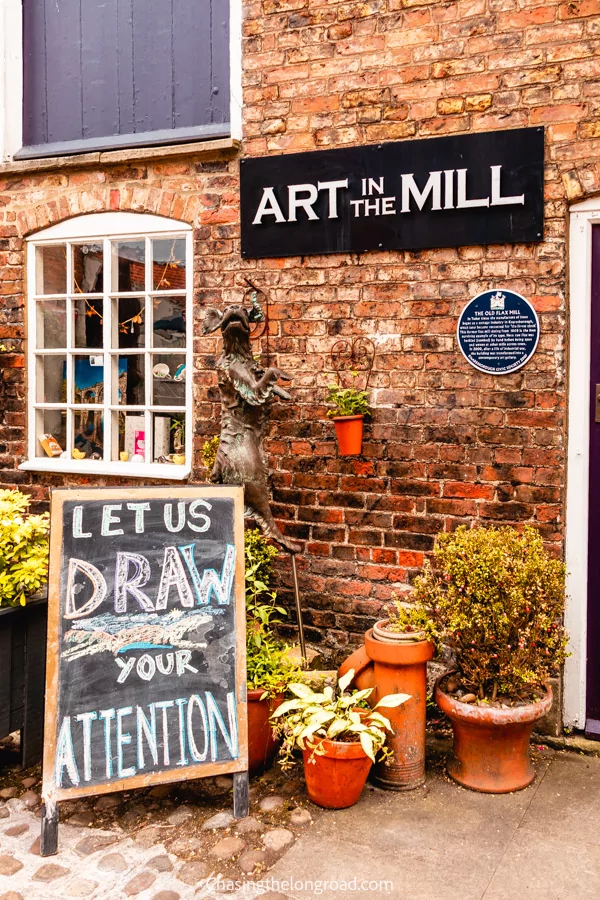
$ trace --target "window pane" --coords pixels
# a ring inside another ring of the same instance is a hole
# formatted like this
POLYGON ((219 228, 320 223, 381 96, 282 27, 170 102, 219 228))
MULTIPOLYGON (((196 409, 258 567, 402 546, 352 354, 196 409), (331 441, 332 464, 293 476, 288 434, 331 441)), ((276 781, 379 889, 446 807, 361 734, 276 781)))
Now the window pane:
POLYGON ((181 465, 185 462, 185 413, 175 413, 171 415, 157 414, 153 415, 154 440, 153 447, 153 462, 168 462, 181 465))
POLYGON ((145 240, 136 240, 134 241, 115 241, 112 245, 112 288, 114 292, 145 291, 145 240))
POLYGON ((186 297, 162 297, 153 299, 153 323, 152 346, 160 348, 184 348, 186 335, 186 318, 185 314, 186 302, 186 297))
POLYGON ((121 356, 112 356, 113 370, 112 374, 113 394, 112 403, 120 405, 137 405, 142 406, 146 404, 145 389, 145 357, 141 354, 130 354, 121 356))
POLYGON ((73 361, 74 381, 74 392, 73 403, 85 405, 100 404, 104 401, 104 361, 103 354, 86 356, 76 356, 73 361))
POLYGON ((146 432, 145 417, 143 413, 128 413, 124 414, 116 413, 119 417, 119 443, 117 456, 122 452, 127 453, 127 460, 122 459, 121 461, 128 461, 141 462, 145 461, 146 432))
POLYGON ((66 410, 37 410, 36 415, 36 457, 49 458, 59 458, 66 450, 66 428, 67 414, 66 410))
POLYGON ((74 412, 74 445, 72 453, 72 459, 100 460, 103 458, 103 411, 98 409, 82 409, 74 412))
POLYGON ((145 303, 143 297, 126 297, 113 300, 112 331, 112 349, 123 348, 136 348, 145 346, 145 303))
POLYGON ((57 294, 66 294, 66 244, 47 246, 38 246, 36 252, 36 293, 40 295, 57 294))
POLYGON ((159 406, 185 406, 185 357, 181 354, 166 355, 162 354, 156 354, 152 356, 153 376, 153 395, 152 404, 159 406))
POLYGON ((49 356, 45 355, 37 355, 36 366, 36 403, 66 403, 66 355, 58 354, 49 356))
POLYGON ((36 302, 36 349, 61 349, 66 348, 66 299, 53 299, 52 300, 40 301, 36 302))
POLYGON ((157 239, 152 242, 153 252, 153 290, 185 290, 186 284, 185 256, 186 246, 185 239, 180 238, 172 239, 157 239))
POLYGON ((103 349, 103 318, 104 310, 102 298, 86 298, 74 296, 72 300, 73 314, 73 346, 78 348, 103 349))
POLYGON ((101 293, 103 289, 103 243, 89 243, 72 245, 73 293, 101 293))

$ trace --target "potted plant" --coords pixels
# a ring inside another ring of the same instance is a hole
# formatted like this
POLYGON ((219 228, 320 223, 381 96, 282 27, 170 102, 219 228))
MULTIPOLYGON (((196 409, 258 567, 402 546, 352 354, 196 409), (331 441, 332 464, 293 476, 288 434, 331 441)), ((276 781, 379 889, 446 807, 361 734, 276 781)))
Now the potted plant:
MULTIPOLYGON (((360 454, 362 447, 363 421, 365 416, 371 414, 367 392, 363 390, 357 390, 354 386, 345 388, 333 383, 328 385, 327 402, 333 404, 333 408, 327 411, 327 415, 334 420, 340 455, 355 455, 360 454)), ((350 372, 353 378, 358 377, 358 372, 350 372)))
POLYGON ((336 689, 327 685, 322 692, 316 692, 305 683, 293 683, 288 686, 294 698, 283 703, 274 711, 272 719, 276 725, 276 733, 282 738, 281 753, 284 768, 291 764, 296 748, 302 751, 307 790, 311 800, 318 805, 327 808, 342 809, 353 805, 358 801, 371 767, 378 757, 387 753, 384 747, 387 732, 391 727, 387 718, 377 708, 395 708, 409 699, 407 695, 397 694, 385 697, 373 708, 364 708, 364 703, 373 689, 346 692, 355 672, 351 669, 338 681, 336 689))
POLYGON ((436 625, 423 603, 403 603, 392 593, 392 601, 386 609, 388 617, 378 622, 365 635, 365 645, 349 657, 340 668, 341 675, 351 667, 356 669, 356 685, 362 688, 374 686, 373 700, 381 705, 386 694, 400 692, 410 695, 410 701, 387 712, 392 728, 386 739, 388 754, 376 764, 373 779, 378 786, 391 790, 409 790, 420 786, 425 781, 425 749, 427 694, 427 662, 433 657, 438 637, 436 625))
POLYGON ((0 705, 0 738, 20 729, 22 765, 29 766, 39 762, 42 747, 47 610, 47 599, 41 592, 47 581, 49 515, 29 515, 30 498, 17 490, 0 490, 0 679, 8 702, 0 705))
POLYGON ((436 572, 429 565, 415 583, 416 596, 431 609, 454 654, 456 670, 438 679, 433 697, 450 719, 454 730, 454 753, 448 764, 448 773, 463 786, 486 792, 508 792, 526 787, 536 775, 529 757, 529 740, 535 722, 550 710, 553 695, 546 681, 565 660, 567 640, 563 625, 565 565, 545 551, 540 533, 528 526, 521 533, 510 527, 471 530, 462 525, 455 532, 439 535, 434 550, 436 572))
POLYGON ((247 624, 246 641, 248 721, 249 770, 251 774, 257 774, 267 768, 274 756, 278 746, 270 720, 271 713, 283 700, 289 681, 298 677, 299 671, 296 665, 288 659, 289 646, 276 635, 275 629, 279 615, 285 615, 285 610, 275 605, 276 593, 269 590, 272 562, 279 552, 256 528, 245 533, 245 567, 247 624))

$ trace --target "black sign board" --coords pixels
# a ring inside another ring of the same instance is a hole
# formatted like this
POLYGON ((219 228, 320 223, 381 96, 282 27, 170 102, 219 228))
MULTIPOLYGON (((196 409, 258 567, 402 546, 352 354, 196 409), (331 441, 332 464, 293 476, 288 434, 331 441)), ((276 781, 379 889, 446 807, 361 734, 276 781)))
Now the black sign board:
POLYGON ((507 374, 515 371, 525 365, 536 350, 540 333, 538 317, 532 305, 520 295, 508 290, 489 290, 474 297, 462 311, 457 328, 457 336, 460 349, 469 363, 480 371, 495 374, 507 374))
POLYGON ((55 491, 52 496, 50 581, 43 793, 46 804, 66 798, 247 769, 243 517, 242 488, 156 488, 55 491))
POLYGON ((544 136, 543 127, 405 141, 323 151, 245 159, 241 161, 241 232, 243 257, 277 257, 399 249, 417 250, 426 248, 539 241, 543 240, 543 196, 544 136))

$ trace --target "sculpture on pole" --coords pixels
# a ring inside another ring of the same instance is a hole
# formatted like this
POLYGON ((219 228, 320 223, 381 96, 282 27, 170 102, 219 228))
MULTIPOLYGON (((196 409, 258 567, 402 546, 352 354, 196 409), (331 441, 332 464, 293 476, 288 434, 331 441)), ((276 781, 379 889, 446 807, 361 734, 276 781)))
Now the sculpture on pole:
POLYGON ((263 321, 264 315, 254 291, 250 310, 241 305, 231 305, 221 312, 213 308, 207 309, 203 323, 203 334, 210 334, 220 329, 223 341, 223 351, 216 365, 221 403, 221 424, 220 441, 210 479, 212 483, 244 485, 245 491, 245 515, 255 519, 265 534, 293 555, 300 551, 300 546, 283 535, 274 520, 269 503, 268 470, 262 444, 272 399, 292 400, 290 394, 276 383, 281 380, 289 381, 290 377, 276 367, 262 368, 253 356, 250 343, 252 323, 263 321))

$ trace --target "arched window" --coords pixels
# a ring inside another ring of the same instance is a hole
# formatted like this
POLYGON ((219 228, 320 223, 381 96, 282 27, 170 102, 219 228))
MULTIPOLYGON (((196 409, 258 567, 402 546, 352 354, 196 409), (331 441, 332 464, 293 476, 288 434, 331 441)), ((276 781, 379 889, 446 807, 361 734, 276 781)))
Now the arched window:
POLYGON ((118 212, 79 216, 42 231, 28 239, 28 358, 29 384, 28 459, 21 468, 44 471, 183 479, 191 469, 192 275, 192 226, 157 216, 118 212))

